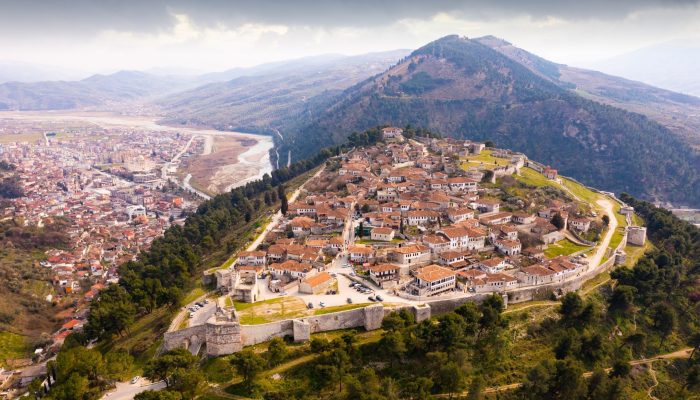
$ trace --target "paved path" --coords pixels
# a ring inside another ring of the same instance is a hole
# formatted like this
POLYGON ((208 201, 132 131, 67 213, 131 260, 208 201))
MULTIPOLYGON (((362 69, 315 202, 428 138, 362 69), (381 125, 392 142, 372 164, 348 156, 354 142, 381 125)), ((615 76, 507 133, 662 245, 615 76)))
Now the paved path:
POLYGON ((612 201, 606 198, 607 199, 598 200, 597 204, 603 208, 607 214, 610 220, 608 229, 601 243, 598 245, 597 250, 588 257, 589 265, 596 269, 599 267, 606 254, 613 235, 615 233, 618 226, 618 222, 615 213, 612 201))
MULTIPOLYGON (((278 225, 283 216, 281 211, 277 211, 272 218, 265 228, 258 236, 246 249, 246 251, 253 251, 260 245, 267 235, 274 227, 278 225)), ((325 169, 325 165, 311 177, 306 181, 289 196, 288 200, 289 204, 295 201, 306 184, 310 181, 318 178, 325 169)))
POLYGON ((192 175, 188 173, 184 179, 182 185, 183 189, 195 193, 199 196, 203 198, 205 200, 210 200, 211 196, 191 186, 190 181, 192 177, 192 175))

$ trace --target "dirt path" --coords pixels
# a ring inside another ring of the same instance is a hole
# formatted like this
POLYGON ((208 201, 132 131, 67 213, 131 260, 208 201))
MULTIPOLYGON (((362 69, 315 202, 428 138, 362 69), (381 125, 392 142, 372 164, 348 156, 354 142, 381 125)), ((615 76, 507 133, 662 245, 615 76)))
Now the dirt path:
POLYGON ((518 312, 532 308, 541 307, 548 307, 558 305, 561 303, 557 301, 545 300, 547 301, 543 301, 533 302, 525 306, 517 308, 515 307, 506 309, 502 314, 507 314, 511 313, 518 312))
POLYGON ((651 376, 653 381, 653 385, 648 388, 647 393, 648 397, 653 400, 659 400, 654 396, 652 394, 653 390, 657 387, 659 383, 656 375, 656 371, 653 368, 653 363, 648 363, 647 366, 648 366, 648 370, 651 376))
MULTIPOLYGON (((685 348, 680 350, 673 352, 655 356, 647 359, 633 360, 628 363, 631 365, 648 365, 650 373, 655 384, 650 387, 647 393, 651 399, 658 400, 657 398, 651 395, 651 393, 658 384, 656 374, 651 365, 654 361, 674 359, 689 358, 693 348, 685 348)), ((522 382, 486 388, 482 393, 489 394, 513 390, 523 386, 522 382)), ((470 393, 466 391, 459 393, 446 393, 433 395, 433 398, 440 398, 465 397, 470 393)), ((583 377, 587 378, 592 376, 593 372, 584 372, 583 377)), ((612 368, 608 368, 604 371, 609 372, 612 368)))

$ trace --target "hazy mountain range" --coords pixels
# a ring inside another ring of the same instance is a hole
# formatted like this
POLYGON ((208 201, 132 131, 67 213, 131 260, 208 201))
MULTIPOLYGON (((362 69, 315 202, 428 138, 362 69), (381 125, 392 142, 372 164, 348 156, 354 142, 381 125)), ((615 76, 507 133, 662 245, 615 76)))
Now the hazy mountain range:
POLYGON ((208 126, 220 129, 270 133, 279 131, 284 139, 276 141, 284 157, 290 149, 294 160, 311 155, 321 147, 341 142, 350 132, 381 124, 422 126, 449 136, 494 141, 499 145, 519 150, 593 186, 615 191, 626 191, 639 196, 696 205, 700 204, 700 162, 694 147, 700 148, 700 99, 594 71, 553 63, 492 36, 470 39, 450 35, 414 51, 401 50, 356 56, 326 55, 200 75, 159 75, 141 72, 123 72, 75 81, 0 84, 0 108, 16 109, 118 108, 121 103, 137 100, 158 106, 166 124, 208 126))
POLYGON ((667 42, 650 46, 592 64, 594 69, 640 81, 648 84, 691 95, 700 96, 700 75, 697 70, 700 63, 700 38, 667 42))

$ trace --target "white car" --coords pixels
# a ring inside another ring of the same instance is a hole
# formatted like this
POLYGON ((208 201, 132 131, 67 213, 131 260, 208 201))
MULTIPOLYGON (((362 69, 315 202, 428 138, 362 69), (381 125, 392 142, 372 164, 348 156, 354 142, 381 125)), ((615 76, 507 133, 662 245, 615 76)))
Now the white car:
POLYGON ((140 380, 140 376, 136 376, 131 380, 131 384, 135 384, 140 380))

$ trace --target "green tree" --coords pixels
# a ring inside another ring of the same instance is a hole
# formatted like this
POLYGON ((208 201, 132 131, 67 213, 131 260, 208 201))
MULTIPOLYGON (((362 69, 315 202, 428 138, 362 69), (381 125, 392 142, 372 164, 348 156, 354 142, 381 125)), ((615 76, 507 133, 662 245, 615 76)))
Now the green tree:
POLYGON ((634 301, 637 291, 635 287, 627 285, 617 285, 613 291, 613 293, 610 299, 610 309, 614 311, 618 311, 622 313, 626 313, 632 310, 634 305, 634 301))
POLYGON ((384 333, 379 343, 379 348, 384 355, 388 357, 392 366, 396 360, 400 360, 407 350, 407 348, 402 333, 395 331, 389 331, 384 333))
POLYGON ((107 353, 104 358, 103 373, 104 377, 115 380, 123 380, 128 378, 131 374, 134 363, 134 359, 130 354, 123 350, 121 351, 112 351, 107 353))
POLYGON ((333 379, 338 382, 338 392, 342 392, 342 386, 343 380, 350 366, 350 358, 347 352, 342 348, 334 348, 327 357, 328 363, 331 366, 333 375, 333 379))
POLYGON ((268 345, 267 356, 267 363, 268 367, 279 365, 287 356, 288 352, 287 347, 283 339, 279 337, 275 337, 270 341, 268 345))
POLYGON ((44 378, 36 378, 32 380, 27 388, 28 392, 28 397, 32 399, 38 399, 42 397, 44 389, 43 384, 44 378))
POLYGON ((265 360, 254 352, 248 349, 244 349, 243 351, 235 354, 231 361, 232 364, 235 368, 238 374, 242 376, 245 384, 250 387, 257 376, 262 370, 265 365, 265 360))
MULTIPOLYGON (((65 381, 74 374, 92 381, 97 381, 99 374, 103 369, 103 361, 102 356, 98 351, 79 346, 68 350, 59 352, 56 361, 57 380, 61 382, 65 381)), ((73 384, 78 383, 74 378, 73 384)))
POLYGON ((431 398, 431 391, 434 385, 432 380, 429 377, 420 376, 409 380, 402 385, 404 389, 402 393, 402 398, 414 400, 427 400, 431 398))
POLYGON ((189 369, 177 368, 172 372, 171 379, 171 390, 179 392, 182 396, 183 399, 190 400, 194 399, 203 389, 205 381, 201 372, 197 369, 193 368, 189 369))
POLYGON ((279 185, 278 188, 278 198, 280 199, 281 205, 281 213, 286 216, 288 209, 288 200, 286 194, 284 185, 279 185))
POLYGON ((198 361, 197 357, 193 355, 186 349, 182 348, 178 348, 170 351, 153 360, 149 361, 144 369, 144 376, 152 381, 164 381, 169 388, 172 383, 172 374, 178 369, 188 370, 194 368, 198 361))
POLYGON ((653 306, 651 310, 651 315, 653 322, 653 328, 661 333, 665 337, 669 335, 676 327, 677 323, 677 319, 675 311, 671 306, 665 303, 660 303, 653 306))
POLYGON ((485 380, 481 375, 477 375, 473 377, 473 378, 469 386, 467 400, 482 400, 484 397, 485 380))
POLYGON ((571 356, 576 356, 580 350, 581 345, 579 335, 577 331, 572 328, 565 331, 560 337, 558 342, 554 349, 555 355, 557 359, 564 359, 571 356))
POLYGON ((559 309, 559 312, 562 317, 562 320, 565 324, 574 325, 576 324, 581 313, 583 312, 584 308, 583 300, 581 298, 576 292, 568 292, 562 299, 561 305, 559 309))
POLYGON ((68 378, 57 385, 55 385, 51 392, 51 397, 56 400, 86 400, 90 397, 89 382, 88 378, 77 373, 72 373, 68 378))
POLYGON ((525 381, 519 392, 522 397, 526 399, 534 399, 571 400, 582 399, 585 393, 585 382, 583 376, 583 369, 576 363, 570 360, 545 360, 529 372, 525 381))
POLYGON ((320 354, 329 349, 330 349, 330 343, 327 339, 323 338, 312 338, 310 342, 310 346, 311 352, 316 354, 320 354))
POLYGON ((450 361, 443 365, 439 370, 435 382, 442 391, 448 393, 450 399, 456 393, 460 392, 465 389, 464 374, 460 367, 454 362, 450 361))
POLYGON ((135 395, 134 400, 181 400, 182 398, 181 394, 177 392, 169 391, 165 390, 161 391, 148 390, 135 395))

